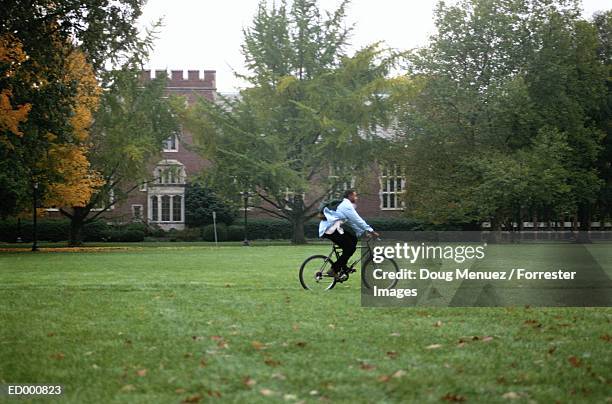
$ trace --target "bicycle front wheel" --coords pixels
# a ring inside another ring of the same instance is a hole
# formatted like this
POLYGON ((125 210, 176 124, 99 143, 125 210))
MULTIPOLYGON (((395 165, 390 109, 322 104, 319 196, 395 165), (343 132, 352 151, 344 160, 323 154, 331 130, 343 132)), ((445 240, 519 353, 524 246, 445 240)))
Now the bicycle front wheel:
POLYGON ((370 260, 367 264, 362 266, 362 281, 365 288, 372 289, 375 285, 377 289, 390 289, 396 286, 398 280, 393 276, 387 275, 390 273, 399 273, 399 268, 396 262, 392 259, 386 259, 382 264, 376 264, 370 260), (378 271, 379 277, 374 276, 374 269, 380 269, 383 271, 378 271), (380 280, 381 275, 385 275, 380 280))
POLYGON ((317 291, 329 290, 335 287, 336 281, 334 277, 327 275, 327 273, 331 268, 332 261, 327 256, 321 255, 315 255, 306 259, 302 264, 299 271, 299 279, 303 289, 317 291))

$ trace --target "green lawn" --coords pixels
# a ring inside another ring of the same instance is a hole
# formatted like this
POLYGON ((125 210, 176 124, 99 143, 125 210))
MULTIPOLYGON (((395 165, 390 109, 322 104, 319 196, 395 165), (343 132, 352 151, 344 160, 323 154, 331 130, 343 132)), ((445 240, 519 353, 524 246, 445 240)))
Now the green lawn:
POLYGON ((301 290, 296 274, 304 257, 327 250, 327 245, 296 247, 278 245, 256 247, 181 245, 106 252, 0 253, 0 383, 43 383, 64 385, 66 393, 60 402, 141 402, 222 401, 245 402, 268 401, 289 402, 325 400, 363 402, 541 402, 604 402, 612 399, 612 308, 587 309, 485 308, 361 308, 358 278, 320 295, 301 290))

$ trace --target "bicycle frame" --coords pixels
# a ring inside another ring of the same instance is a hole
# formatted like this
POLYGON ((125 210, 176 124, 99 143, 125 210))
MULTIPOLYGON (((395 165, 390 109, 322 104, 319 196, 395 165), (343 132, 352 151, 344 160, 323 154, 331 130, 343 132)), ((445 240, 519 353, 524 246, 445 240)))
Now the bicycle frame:
MULTIPOLYGON (((372 249, 370 245, 372 238, 366 239, 366 246, 360 245, 356 247, 362 250, 360 257, 351 262, 347 267, 352 268, 356 265, 362 261, 367 264, 373 258, 373 254, 372 249), (364 248, 367 249, 364 255, 363 250, 364 248)), ((335 260, 339 259, 342 248, 332 242, 332 250, 328 256, 328 259, 331 260, 333 255, 335 255, 335 260)))

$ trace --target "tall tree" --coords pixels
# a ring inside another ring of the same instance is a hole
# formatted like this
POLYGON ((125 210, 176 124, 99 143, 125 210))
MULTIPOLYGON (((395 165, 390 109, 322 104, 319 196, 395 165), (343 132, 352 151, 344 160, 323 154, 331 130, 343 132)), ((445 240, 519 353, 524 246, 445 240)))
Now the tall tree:
POLYGON ((597 166, 600 173, 600 177, 604 183, 598 198, 597 209, 599 215, 598 219, 604 222, 612 219, 612 10, 611 10, 594 15, 593 22, 597 31, 598 41, 598 52, 599 59, 607 71, 607 77, 606 86, 607 92, 605 104, 598 110, 594 112, 593 117, 598 126, 606 135, 603 141, 602 148, 598 161, 597 166))
MULTIPOLYGON (((140 80, 140 70, 134 67, 113 71, 114 79, 104 92, 100 101, 100 106, 95 115, 95 122, 90 131, 91 149, 89 155, 92 170, 99 174, 102 180, 89 197, 77 203, 59 203, 60 212, 71 220, 70 244, 80 244, 82 240, 81 233, 84 225, 96 219, 127 198, 129 194, 145 182, 153 180, 152 174, 146 171, 153 158, 160 155, 164 140, 178 131, 178 124, 170 101, 165 98, 166 78, 157 78, 144 82, 140 80)), ((181 100, 173 100, 179 104, 181 100)))
POLYGON ((122 0, 111 2, 104 0, 95 0, 84 2, 69 0, 56 1, 36 0, 22 1, 8 0, 2 2, 0 13, 0 36, 10 49, 18 49, 26 56, 22 60, 9 63, 0 62, 0 93, 10 97, 12 106, 24 105, 29 107, 27 118, 20 121, 16 132, 3 128, 0 137, 8 141, 0 143, 0 165, 8 169, 8 181, 0 180, 0 194, 12 196, 4 201, 3 212, 12 213, 27 208, 26 199, 44 199, 52 184, 64 181, 62 171, 54 170, 53 166, 40 164, 53 148, 80 144, 79 131, 86 130, 74 125, 73 116, 86 116, 77 108, 88 108, 83 104, 77 107, 79 80, 71 69, 72 54, 79 52, 84 55, 87 65, 91 66, 97 80, 105 82, 104 65, 116 66, 148 45, 137 36, 136 21, 144 4, 144 0, 122 0))
POLYGON ((413 53, 410 58, 410 75, 415 93, 403 112, 407 169, 409 212, 435 222, 493 222, 496 226, 513 221, 521 223, 526 218, 557 219, 567 214, 574 216, 595 202, 601 184, 595 164, 599 154, 602 133, 589 116, 600 108, 605 97, 606 74, 596 56, 597 42, 593 26, 580 18, 578 1, 464 0, 449 6, 440 2, 436 11, 437 32, 429 46, 413 53))
POLYGON ((393 83, 386 78, 396 57, 372 44, 349 57, 345 50, 350 30, 343 24, 348 1, 343 1, 336 10, 323 16, 315 0, 296 0, 289 5, 285 1, 270 7, 262 0, 250 28, 244 31, 243 49, 249 74, 244 77, 253 85, 242 91, 238 98, 224 100, 219 106, 201 99, 186 115, 186 124, 200 141, 205 155, 215 163, 208 176, 214 187, 230 195, 249 190, 264 202, 258 207, 273 216, 288 220, 293 227, 293 243, 304 243, 304 223, 315 215, 320 201, 328 197, 338 182, 371 165, 373 143, 378 138, 377 127, 387 123, 391 97, 385 97, 393 83), (333 169, 336 176, 328 177, 333 169))

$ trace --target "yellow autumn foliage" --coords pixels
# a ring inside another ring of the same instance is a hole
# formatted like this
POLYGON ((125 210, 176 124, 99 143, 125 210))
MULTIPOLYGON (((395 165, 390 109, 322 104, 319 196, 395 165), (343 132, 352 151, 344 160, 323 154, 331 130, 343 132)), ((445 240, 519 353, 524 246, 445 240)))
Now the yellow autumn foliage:
POLYGON ((93 115, 99 104, 99 100, 101 93, 101 89, 98 83, 91 65, 86 60, 85 56, 82 51, 75 50, 70 55, 67 61, 68 69, 68 73, 65 79, 68 85, 72 80, 77 82, 77 89, 74 115, 71 117, 70 122, 74 130, 75 139, 82 142, 88 138, 88 130, 93 121, 93 115))
MULTIPOLYGON (((7 136, 3 133, 9 132, 19 137, 23 135, 19 128, 19 124, 26 121, 31 108, 31 104, 25 104, 14 107, 11 102, 12 92, 10 89, 3 89, 0 93, 0 141, 6 145, 10 150, 14 147, 7 136)), ((0 37, 0 64, 3 68, 5 77, 9 78, 14 75, 20 64, 27 58, 22 48, 22 44, 13 36, 9 34, 5 34, 0 37)))
MULTIPOLYGON (((87 157, 88 149, 86 145, 89 137, 89 130, 93 122, 93 114, 98 106, 101 91, 92 68, 81 51, 74 50, 67 59, 67 73, 63 80, 67 85, 74 81, 77 85, 74 114, 69 120, 74 132, 75 143, 53 144, 49 150, 45 169, 52 170, 62 178, 61 182, 51 184, 44 202, 46 206, 55 206, 78 207, 84 206, 88 203, 92 196, 105 182, 99 172, 91 169, 90 163, 87 157)), ((49 132, 46 137, 51 140, 57 137, 49 132)))
POLYGON ((90 169, 90 164, 86 155, 87 151, 85 147, 69 144, 58 144, 52 146, 49 152, 49 160, 53 165, 52 169, 63 177, 63 181, 56 183, 50 185, 45 202, 45 206, 65 206, 74 207, 85 206, 89 201, 96 190, 104 184, 104 181, 98 172, 90 169))

